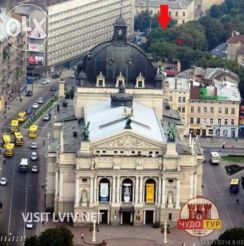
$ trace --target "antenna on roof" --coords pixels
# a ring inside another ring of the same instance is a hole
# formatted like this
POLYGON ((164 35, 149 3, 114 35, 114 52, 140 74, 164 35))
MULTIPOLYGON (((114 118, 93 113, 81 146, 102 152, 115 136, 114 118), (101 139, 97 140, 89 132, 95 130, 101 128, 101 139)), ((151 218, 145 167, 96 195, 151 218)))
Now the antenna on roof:
POLYGON ((120 17, 122 17, 122 12, 123 4, 123 0, 121 0, 120 13, 120 17))

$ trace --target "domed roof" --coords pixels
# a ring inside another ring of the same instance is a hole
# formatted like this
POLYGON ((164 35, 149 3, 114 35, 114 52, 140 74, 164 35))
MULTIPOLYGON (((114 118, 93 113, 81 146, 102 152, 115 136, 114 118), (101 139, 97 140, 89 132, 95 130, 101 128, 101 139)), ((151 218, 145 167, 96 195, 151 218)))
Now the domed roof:
POLYGON ((145 88, 156 88, 155 80, 156 72, 153 66, 144 51, 134 44, 128 43, 126 38, 127 32, 127 27, 124 18, 120 16, 115 22, 114 27, 114 35, 111 41, 101 43, 92 49, 86 56, 83 61, 82 67, 77 73, 81 72, 82 68, 86 74, 88 78, 89 84, 88 86, 96 86, 96 77, 101 73, 105 77, 105 81, 106 87, 115 87, 117 78, 121 73, 125 80, 125 84, 127 88, 134 88, 136 84, 136 79, 140 73, 145 79, 145 88))
POLYGON ((120 17, 116 19, 114 26, 127 26, 126 23, 125 19, 121 16, 120 17))

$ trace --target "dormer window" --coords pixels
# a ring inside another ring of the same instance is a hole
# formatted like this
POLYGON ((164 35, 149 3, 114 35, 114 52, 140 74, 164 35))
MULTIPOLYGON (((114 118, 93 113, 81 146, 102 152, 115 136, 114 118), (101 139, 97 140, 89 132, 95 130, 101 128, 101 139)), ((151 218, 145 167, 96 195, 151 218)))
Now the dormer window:
POLYGON ((105 78, 102 73, 101 71, 100 74, 97 76, 96 81, 96 87, 105 87, 105 78))
POLYGON ((136 79, 136 86, 134 87, 139 88, 145 88, 145 80, 144 76, 142 76, 141 72, 138 77, 136 79))
POLYGON ((116 87, 120 87, 121 85, 125 85, 125 79, 121 72, 120 73, 116 80, 116 87))

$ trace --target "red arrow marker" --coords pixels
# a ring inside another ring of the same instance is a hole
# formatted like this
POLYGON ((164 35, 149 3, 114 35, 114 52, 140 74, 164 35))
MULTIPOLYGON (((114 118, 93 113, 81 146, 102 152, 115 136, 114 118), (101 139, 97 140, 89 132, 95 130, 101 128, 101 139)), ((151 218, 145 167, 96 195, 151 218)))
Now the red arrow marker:
POLYGON ((163 29, 167 29, 167 27, 171 19, 171 17, 168 13, 168 5, 160 5, 160 15, 158 16, 158 20, 163 29))

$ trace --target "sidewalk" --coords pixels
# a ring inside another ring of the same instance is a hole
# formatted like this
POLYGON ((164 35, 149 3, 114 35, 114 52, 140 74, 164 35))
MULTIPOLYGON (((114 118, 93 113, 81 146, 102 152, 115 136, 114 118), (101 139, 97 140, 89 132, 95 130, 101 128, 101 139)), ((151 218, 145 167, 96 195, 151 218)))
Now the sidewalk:
POLYGON ((239 139, 225 138, 213 138, 212 140, 209 138, 198 138, 198 141, 202 147, 217 147, 222 148, 223 143, 225 146, 225 148, 232 148, 233 145, 234 147, 235 148, 244 148, 244 140, 243 138, 239 139))
MULTIPOLYGON (((185 242, 185 246, 197 246, 212 245, 208 243, 217 238, 219 233, 216 231, 210 235, 203 238, 199 238, 191 236, 184 231, 174 228, 170 229, 170 233, 167 234, 167 243, 165 244, 163 239, 163 235, 159 228, 153 228, 150 226, 130 226, 120 225, 116 226, 104 225, 99 225, 99 232, 96 232, 97 243, 100 242, 105 241, 107 246, 157 246, 161 245, 174 246, 182 246, 185 242)), ((56 223, 48 222, 44 224, 45 225, 40 224, 38 233, 39 233, 49 228, 53 228, 58 227, 63 225, 64 226, 71 230, 74 236, 74 246, 80 246, 91 245, 92 233, 89 229, 91 227, 73 227, 63 223, 56 223), (83 233, 83 240, 80 238, 83 233)))

